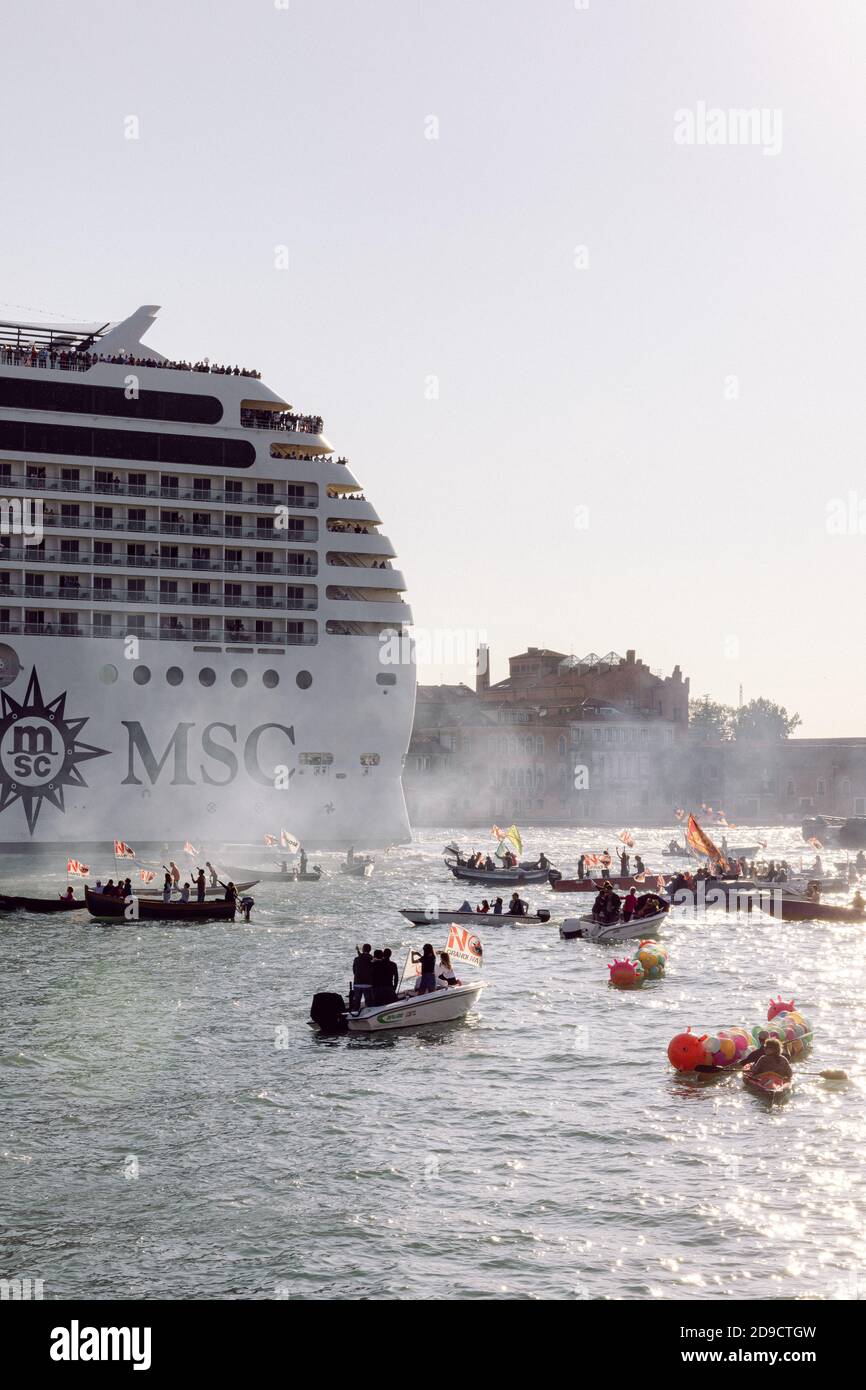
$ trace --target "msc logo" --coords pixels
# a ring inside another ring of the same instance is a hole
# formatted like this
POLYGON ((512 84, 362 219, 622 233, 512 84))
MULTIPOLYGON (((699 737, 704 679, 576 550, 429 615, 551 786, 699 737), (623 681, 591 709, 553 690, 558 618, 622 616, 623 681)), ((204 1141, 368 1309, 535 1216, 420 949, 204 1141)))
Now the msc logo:
POLYGON ((64 787, 87 785, 76 764, 105 754, 109 751, 78 742, 78 737, 88 718, 67 719, 65 715, 65 692, 48 703, 44 701, 36 673, 33 667, 23 702, 19 704, 3 690, 0 717, 0 813, 19 799, 22 803, 30 832, 34 831, 43 801, 47 800, 59 810, 64 811, 64 787))

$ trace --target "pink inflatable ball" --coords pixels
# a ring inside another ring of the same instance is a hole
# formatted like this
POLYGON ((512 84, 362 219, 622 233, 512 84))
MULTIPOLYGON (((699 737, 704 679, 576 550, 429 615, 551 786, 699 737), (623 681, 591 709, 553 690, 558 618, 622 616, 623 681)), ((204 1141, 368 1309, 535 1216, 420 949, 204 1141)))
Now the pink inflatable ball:
POLYGON ((644 973, 640 963, 625 959, 627 960, 616 960, 608 966, 610 973, 609 984, 619 988, 635 988, 641 986, 644 980, 644 973))
POLYGON ((710 1058, 706 1044, 708 1040, 706 1035, 694 1035, 690 1029, 685 1032, 677 1035, 670 1042, 667 1051, 669 1061, 676 1070, 685 1072, 694 1070, 698 1066, 709 1064, 710 1058))

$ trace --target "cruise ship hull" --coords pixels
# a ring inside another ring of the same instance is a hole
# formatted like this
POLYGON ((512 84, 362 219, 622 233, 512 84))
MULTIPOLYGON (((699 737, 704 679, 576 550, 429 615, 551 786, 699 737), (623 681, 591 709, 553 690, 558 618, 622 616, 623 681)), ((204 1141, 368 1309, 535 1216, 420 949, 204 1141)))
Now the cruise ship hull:
POLYGON ((411 729, 414 699, 414 667, 382 666, 378 641, 348 635, 311 649, 234 651, 171 641, 85 640, 54 635, 5 638, 2 653, 2 720, 0 724, 0 847, 9 850, 60 848, 74 857, 119 838, 134 847, 189 842, 198 847, 229 843, 260 843, 285 827, 309 848, 377 845, 405 841, 410 835, 401 782, 402 763, 411 729))

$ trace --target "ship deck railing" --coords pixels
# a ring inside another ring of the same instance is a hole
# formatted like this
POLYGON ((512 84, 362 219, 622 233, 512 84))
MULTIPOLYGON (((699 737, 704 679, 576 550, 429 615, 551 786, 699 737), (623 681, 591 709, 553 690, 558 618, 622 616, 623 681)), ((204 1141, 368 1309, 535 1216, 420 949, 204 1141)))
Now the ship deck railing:
POLYGON ((91 494, 148 499, 161 502, 165 501, 205 505, 211 504, 264 507, 272 508, 276 506, 301 509, 316 509, 319 505, 318 498, 285 494, 244 493, 240 494, 217 491, 192 490, 183 492, 161 486, 144 486, 82 480, 77 481, 27 477, 21 478, 0 474, 0 492, 10 489, 26 492, 51 492, 87 495, 91 494))
POLYGON ((33 547, 10 549, 0 548, 0 562, 33 565, 84 566, 183 570, 192 572, 261 575, 281 577, 315 577, 318 572, 316 563, 276 565, 263 563, 249 564, 215 559, 179 558, 156 555, 108 555, 86 552, 45 552, 33 547))
POLYGON ((122 640, 132 636, 143 639, 180 642, 270 645, 276 646, 293 645, 316 645, 317 633, 255 633, 211 628, 197 631, 184 629, 146 629, 130 624, 119 627, 85 629, 74 625, 0 622, 0 634, 8 635, 59 636, 122 640))

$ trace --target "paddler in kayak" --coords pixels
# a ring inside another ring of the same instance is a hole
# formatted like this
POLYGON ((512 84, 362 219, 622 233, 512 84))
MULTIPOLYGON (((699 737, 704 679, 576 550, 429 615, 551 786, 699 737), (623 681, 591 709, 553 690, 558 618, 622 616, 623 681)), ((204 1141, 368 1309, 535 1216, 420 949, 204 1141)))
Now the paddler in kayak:
POLYGON ((793 1073, 790 1064, 783 1054, 780 1041, 773 1037, 767 1037, 764 1047, 764 1055, 757 1060, 752 1067, 750 1074, 753 1079, 766 1074, 774 1074, 786 1080, 792 1079, 793 1073))
POLYGON ((758 1035, 758 1046, 751 1051, 743 1060, 741 1066, 752 1065, 765 1056, 765 1045, 769 1037, 769 1032, 765 1030, 761 1030, 758 1035))

